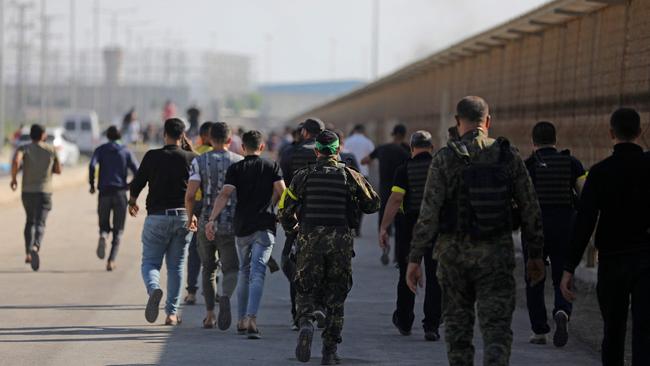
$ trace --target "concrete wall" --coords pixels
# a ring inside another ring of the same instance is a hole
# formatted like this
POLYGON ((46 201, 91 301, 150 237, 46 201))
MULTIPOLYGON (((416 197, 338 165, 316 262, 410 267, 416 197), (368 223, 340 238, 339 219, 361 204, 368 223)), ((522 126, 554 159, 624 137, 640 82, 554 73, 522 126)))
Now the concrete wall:
POLYGON ((492 135, 506 136, 526 154, 530 152, 530 132, 535 122, 541 120, 551 120, 558 126, 559 147, 568 148, 589 166, 610 153, 611 145, 608 135, 609 114, 620 105, 636 107, 642 114, 643 132, 642 144, 648 149, 650 144, 650 0, 631 0, 618 5, 612 5, 561 24, 548 27, 540 32, 524 36, 467 56, 459 56, 445 64, 434 63, 424 71, 402 78, 333 102, 308 113, 346 128, 356 123, 366 124, 372 137, 383 141, 395 120, 405 123, 413 130, 423 128, 431 131, 438 136, 439 145, 445 140, 447 128, 454 124, 453 113, 457 100, 466 95, 479 95, 485 98, 492 107, 493 125, 492 135))

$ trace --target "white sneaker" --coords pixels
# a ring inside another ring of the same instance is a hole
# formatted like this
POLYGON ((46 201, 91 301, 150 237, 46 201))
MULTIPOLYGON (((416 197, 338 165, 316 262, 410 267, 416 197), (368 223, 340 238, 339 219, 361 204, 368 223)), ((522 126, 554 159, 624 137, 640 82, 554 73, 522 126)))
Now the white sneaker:
POLYGON ((532 334, 530 338, 529 339, 529 343, 533 344, 542 345, 548 344, 547 343, 548 341, 547 334, 532 334))

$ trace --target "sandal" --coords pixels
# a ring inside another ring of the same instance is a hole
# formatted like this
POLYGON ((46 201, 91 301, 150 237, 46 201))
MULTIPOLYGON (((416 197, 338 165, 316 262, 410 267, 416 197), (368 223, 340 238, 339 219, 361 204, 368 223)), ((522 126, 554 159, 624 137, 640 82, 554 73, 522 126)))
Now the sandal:
POLYGON ((182 322, 182 320, 180 316, 176 316, 176 320, 172 319, 168 316, 165 321, 165 325, 168 326, 176 326, 181 324, 182 322))
POLYGON ((203 328, 206 329, 214 329, 216 326, 217 321, 213 319, 212 321, 208 323, 208 319, 207 317, 203 319, 203 328))

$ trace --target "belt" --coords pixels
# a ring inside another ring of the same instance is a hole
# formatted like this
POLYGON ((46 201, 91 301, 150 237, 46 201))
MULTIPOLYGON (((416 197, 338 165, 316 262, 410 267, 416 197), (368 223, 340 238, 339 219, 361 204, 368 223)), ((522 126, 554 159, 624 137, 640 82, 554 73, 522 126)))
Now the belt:
POLYGON ((177 209, 172 209, 156 210, 148 212, 148 215, 169 216, 187 216, 187 214, 186 209, 182 208, 175 208, 177 209))

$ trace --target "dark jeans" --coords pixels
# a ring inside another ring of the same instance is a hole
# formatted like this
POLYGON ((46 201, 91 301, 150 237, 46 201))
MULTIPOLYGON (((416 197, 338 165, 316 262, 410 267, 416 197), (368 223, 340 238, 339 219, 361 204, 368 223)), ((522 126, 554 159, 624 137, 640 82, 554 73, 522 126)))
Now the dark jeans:
POLYGON ((22 201, 26 216, 26 223, 24 229, 24 236, 26 253, 30 252, 33 246, 35 246, 40 249, 41 248, 46 224, 46 220, 49 212, 52 208, 52 204, 51 193, 37 192, 22 192, 22 201))
MULTIPOLYGON (((553 316, 562 309, 569 317, 572 311, 572 304, 565 299, 560 290, 560 284, 564 268, 566 253, 569 243, 574 215, 572 210, 547 210, 543 211, 544 238, 545 242, 544 251, 546 259, 550 260, 551 275, 554 291, 554 308, 552 312, 553 316)), ((549 333, 551 329, 548 324, 547 311, 545 303, 545 277, 541 282, 531 287, 526 278, 526 293, 528 312, 532 330, 536 334, 545 334, 549 333)), ((528 256, 526 244, 522 240, 522 247, 524 260, 524 264, 528 261, 528 256)))
POLYGON ((112 232, 112 246, 108 261, 115 261, 118 252, 121 239, 125 226, 127 207, 127 199, 126 190, 107 193, 100 193, 98 199, 98 211, 100 232, 100 236, 105 237, 112 232), (112 226, 111 223, 111 212, 112 214, 112 226))
MULTIPOLYGON (((198 249, 197 239, 198 235, 194 234, 188 248, 187 275, 187 285, 186 290, 190 293, 195 294, 198 289, 198 281, 201 268, 201 261, 198 249)), ((196 201, 194 208, 194 216, 200 217, 201 212, 202 208, 202 202, 196 201)))
POLYGON ((650 254, 638 254, 636 255, 624 255, 606 258, 601 257, 599 262, 597 292, 601 313, 604 323, 604 336, 602 344, 602 365, 607 366, 624 366, 625 339, 628 313, 631 301, 632 325, 632 366, 650 365, 650 254))
MULTIPOLYGON (((397 288, 396 317, 400 327, 405 330, 410 330, 413 324, 415 315, 414 316, 415 295, 408 287, 406 283, 406 274, 413 227, 416 221, 414 217, 405 217, 400 215, 395 222, 396 254, 399 271, 399 279, 397 288)), ((440 325, 442 311, 441 306, 441 289, 436 276, 437 263, 432 257, 432 248, 424 253, 424 266, 426 279, 425 284, 425 299, 423 309, 424 312, 423 327, 425 331, 430 331, 437 330, 440 325)))

